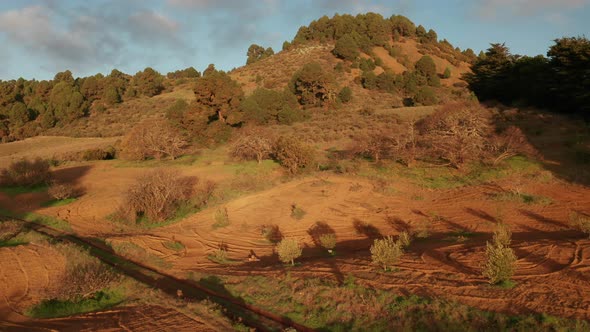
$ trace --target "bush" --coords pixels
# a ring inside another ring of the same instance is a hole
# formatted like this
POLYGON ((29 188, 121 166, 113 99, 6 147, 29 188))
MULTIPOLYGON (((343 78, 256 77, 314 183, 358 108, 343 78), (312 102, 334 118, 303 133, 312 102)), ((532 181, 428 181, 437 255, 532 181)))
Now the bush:
POLYGON ((228 211, 226 207, 218 209, 217 209, 214 217, 215 221, 216 222, 212 225, 213 229, 221 228, 230 225, 230 219, 229 221, 228 211))
POLYGON ((64 277, 60 282, 55 290, 55 294, 50 294, 52 297, 64 300, 75 300, 106 288, 119 279, 119 276, 109 267, 105 265, 98 259, 89 255, 89 253, 81 250, 74 245, 68 244, 61 244, 56 247, 66 258, 66 272, 64 277))
POLYGON ((280 136, 274 147, 273 155, 276 160, 292 174, 296 174, 302 169, 311 167, 315 159, 315 154, 312 148, 301 143, 293 137, 280 136))
POLYGON ((83 151, 81 156, 81 160, 87 161, 100 160, 107 160, 114 159, 116 154, 114 147, 110 147, 106 148, 101 148, 91 149, 83 151))
POLYGON ((336 41, 335 46, 332 52, 338 57, 343 59, 352 61, 356 59, 360 54, 359 47, 353 37, 349 34, 345 34, 336 41))
POLYGON ((284 263, 290 263, 294 266, 294 260, 302 255, 302 250, 297 240, 293 239, 284 239, 278 243, 277 247, 277 251, 280 260, 284 263))
POLYGON ((63 183, 52 182, 48 189, 48 194, 52 197, 57 200, 62 200, 66 199, 75 198, 77 195, 76 189, 72 185, 63 183))
POLYGON ((352 91, 349 87, 345 87, 343 88, 342 88, 338 95, 339 99, 342 103, 347 103, 351 101, 353 97, 352 95, 352 91))
POLYGON ((39 158, 33 160, 23 159, 12 162, 7 168, 0 171, 0 184, 7 186, 25 186, 30 187, 46 183, 50 178, 49 161, 39 158))
POLYGON ((156 170, 146 173, 139 177, 134 185, 131 186, 125 195, 124 201, 117 214, 123 219, 131 222, 135 222, 144 217, 151 222, 160 222, 170 218, 174 215, 179 207, 188 203, 195 193, 195 186, 197 179, 180 176, 176 171, 164 169, 156 169, 156 170))
POLYGON ((234 142, 230 148, 230 155, 239 160, 256 160, 259 164, 265 159, 269 158, 273 149, 273 145, 270 139, 266 137, 260 132, 252 132, 241 136, 234 142))
POLYGON ((176 128, 173 127, 168 121, 160 120, 149 120, 141 123, 134 127, 123 139, 121 146, 121 158, 129 160, 144 160, 150 158, 160 159, 166 157, 173 159, 181 155, 187 143, 176 128))
POLYGON ((306 212, 301 208, 295 204, 292 204, 291 215, 291 217, 297 220, 301 220, 305 216, 306 212))
POLYGON ((411 242, 411 238, 409 234, 406 232, 404 231, 399 234, 398 241, 401 245, 404 248, 409 246, 411 242))
POLYGON ((449 67, 446 67, 446 68, 443 74, 443 78, 445 79, 449 79, 451 76, 451 71, 449 67))
POLYGON ((432 88, 428 87, 421 87, 416 94, 413 99, 415 102, 425 106, 428 106, 433 105, 437 103, 437 98, 435 92, 432 88))
POLYGON ((486 242, 486 260, 482 274, 483 276, 488 278, 491 284, 499 284, 509 281, 514 273, 515 267, 514 265, 517 259, 513 251, 509 246, 511 239, 511 233, 506 225, 499 225, 497 229, 494 233, 493 242, 486 242))
POLYGON ((329 234, 321 234, 319 238, 321 246, 329 250, 330 251, 334 249, 335 248, 337 239, 336 240, 336 235, 332 233, 327 233, 329 234))
POLYGON ((590 216, 584 215, 580 213, 574 212, 570 214, 569 219, 571 224, 577 229, 589 235, 590 235, 590 216))
POLYGON ((393 265, 397 263, 403 254, 402 244, 399 242, 395 242, 391 236, 389 236, 382 239, 375 240, 373 245, 371 246, 370 250, 373 263, 382 266, 386 272, 388 267, 393 265))

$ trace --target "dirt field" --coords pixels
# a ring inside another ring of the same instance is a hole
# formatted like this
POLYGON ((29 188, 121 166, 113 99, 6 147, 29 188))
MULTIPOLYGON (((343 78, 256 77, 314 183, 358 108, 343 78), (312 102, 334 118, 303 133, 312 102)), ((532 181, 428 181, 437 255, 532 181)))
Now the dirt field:
MULTIPOLYGON (((363 179, 331 175, 322 178, 314 177, 295 180, 265 191, 237 199, 226 204, 230 226, 213 229, 216 207, 203 211, 173 225, 150 230, 135 230, 122 234, 116 233, 120 226, 107 221, 105 217, 118 206, 120 194, 135 176, 137 169, 113 167, 105 163, 90 166, 78 180, 87 190, 86 196, 73 204, 55 208, 32 208, 38 213, 50 215, 69 221, 75 232, 83 236, 102 237, 114 244, 130 242, 146 250, 150 254, 172 264, 171 273, 184 278, 188 272, 203 272, 219 274, 281 273, 283 269, 273 252, 273 245, 261 235, 262 225, 276 225, 283 237, 296 238, 304 245, 303 266, 291 273, 320 275, 340 279, 350 273, 369 284, 427 296, 442 296, 484 309, 514 313, 543 312, 566 317, 590 319, 590 288, 588 281, 590 270, 590 241, 567 224, 568 212, 573 211, 586 211, 590 204, 590 189, 555 181, 539 184, 532 181, 526 184, 527 192, 551 199, 550 205, 492 201, 489 196, 503 191, 502 184, 477 186, 443 190, 428 190, 400 180, 387 195, 376 193, 372 183, 363 179), (490 288, 479 272, 485 245, 495 224, 500 218, 510 225, 514 234, 513 245, 519 258, 515 278, 516 288, 506 291, 490 288), (370 265, 368 249, 374 237, 397 234, 403 230, 426 231, 429 236, 418 240, 404 257, 399 273, 383 275, 370 265), (312 225, 321 221, 338 236, 338 256, 336 260, 327 259, 313 241, 312 225), (206 258, 223 243, 228 248, 229 256, 237 264, 220 266, 206 258), (306 211, 302 220, 295 220, 290 215, 293 204, 306 211), (178 241, 185 247, 176 252, 163 244, 169 241, 178 241), (247 257, 252 251, 260 258, 260 262, 247 263, 247 257)), ((52 265, 50 272, 45 268, 37 251, 30 248, 11 248, 2 250, 3 256, 15 256, 12 265, 20 265, 25 254, 30 268, 9 270, 22 274, 31 269, 42 269, 43 280, 20 278, 24 284, 12 283, 15 288, 5 302, 14 304, 14 298, 33 297, 35 287, 42 287, 60 265, 52 265)), ((32 200, 44 200, 25 195, 15 197, 10 205, 22 207, 32 200)), ((185 167, 186 174, 207 175, 207 169, 192 169, 185 167)), ((60 173, 64 176, 77 170, 73 167, 60 173)))
POLYGON ((44 158, 51 158, 67 152, 70 153, 82 151, 90 149, 105 147, 114 144, 118 137, 102 138, 77 138, 65 137, 43 136, 28 138, 24 140, 2 145, 0 149, 0 168, 4 168, 13 161, 26 157, 31 158, 39 157, 44 158))
MULTIPOLYGON (((0 207, 19 212, 32 212, 66 220, 78 236, 104 239, 111 246, 130 245, 143 250, 142 262, 180 278, 186 278, 191 273, 210 275, 283 275, 286 268, 279 262, 272 243, 263 234, 264 230, 273 229, 277 238, 296 238, 304 248, 300 266, 288 269, 292 276, 331 278, 342 282, 347 275, 352 275, 363 284, 404 294, 446 298, 482 309, 513 314, 544 313, 567 318, 590 319, 590 238, 572 228, 568 221, 571 212, 590 214, 590 188, 561 180, 542 168, 526 174, 511 173, 474 185, 429 186, 401 173, 390 173, 386 185, 365 174, 355 176, 324 173, 287 180, 269 189, 243 195, 209 208, 170 225, 151 229, 131 226, 109 220, 108 216, 120 205, 122 194, 135 178, 151 167, 116 160, 71 164, 53 169, 56 179, 83 187, 85 194, 73 203, 57 207, 40 207, 50 197, 45 193, 28 193, 12 196, 0 193, 0 207), (486 245, 496 224, 501 221, 507 223, 513 232, 512 246, 518 258, 514 288, 506 290, 490 286, 480 273, 486 245), (409 231, 417 236, 394 273, 384 273, 370 263, 369 247, 374 239, 386 235, 397 235, 402 231, 409 231), (336 235, 338 240, 336 257, 329 257, 317 244, 317 225, 336 235), (515 186, 537 199, 529 203, 518 199, 500 199, 515 186), (227 247, 229 264, 219 264, 209 258, 221 246, 227 247), (227 209, 229 224, 224 227, 215 227, 215 214, 220 209, 227 209), (297 219, 291 216, 294 205, 304 211, 303 218, 297 219), (250 263, 247 258, 253 253, 261 260, 250 263), (181 243, 179 248, 170 247, 169 243, 181 243)), ((31 244, 24 246, 0 248, 0 295, 0 319, 15 328, 32 324, 21 312, 40 298, 41 290, 52 285, 64 271, 64 261, 52 249, 31 244)), ((208 326, 171 309, 162 310, 147 306, 128 307, 61 320, 46 321, 48 328, 77 324, 82 329, 93 328, 142 330, 147 326, 154 329, 164 322, 196 330, 208 330, 208 326)), ((174 167, 184 174, 222 183, 240 176, 235 164, 221 156, 213 155, 194 160, 144 165, 174 167)), ((422 180, 431 179, 425 173, 422 180)))

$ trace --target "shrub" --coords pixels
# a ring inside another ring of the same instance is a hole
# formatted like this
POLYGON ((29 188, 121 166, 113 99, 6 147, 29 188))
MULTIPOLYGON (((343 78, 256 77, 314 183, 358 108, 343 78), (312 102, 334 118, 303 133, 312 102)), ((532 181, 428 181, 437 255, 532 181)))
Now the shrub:
POLYGON ((302 253, 302 249, 296 239, 284 239, 278 243, 277 247, 277 251, 280 260, 284 263, 290 263, 294 266, 294 259, 300 257, 302 253))
POLYGON ((65 257, 67 262, 65 275, 56 288, 54 294, 49 294, 53 297, 65 300, 74 300, 101 290, 108 287, 112 283, 118 279, 118 275, 109 267, 103 264, 100 260, 77 248, 76 246, 68 244, 60 244, 56 247, 65 257))
POLYGON ((230 219, 229 221, 228 211, 226 207, 218 209, 217 209, 214 217, 215 221, 216 222, 212 225, 214 229, 219 228, 225 227, 229 225, 230 225, 230 219))
POLYGON ((274 147, 273 155, 276 160, 292 174, 296 174, 302 169, 311 167, 315 159, 315 154, 312 148, 301 143, 293 137, 280 136, 274 147))
POLYGON ((241 136, 233 143, 230 149, 230 155, 239 160, 256 160, 259 164, 265 159, 269 158, 271 154, 273 146, 271 140, 259 132, 253 132, 241 136))
POLYGON ((493 242, 486 242, 486 259, 482 275, 488 278, 491 284, 499 284, 509 281, 514 273, 515 267, 514 265, 517 259, 513 251, 509 246, 511 239, 511 233, 505 225, 500 225, 494 233, 493 242))
POLYGON ((386 272, 388 267, 393 265, 397 263, 403 254, 402 246, 400 242, 395 242, 391 236, 389 236, 382 239, 376 239, 370 249, 372 259, 373 263, 382 266, 386 272))
POLYGON ((576 212, 572 212, 569 217, 570 223, 577 229, 589 235, 590 235, 590 216, 584 215, 580 213, 576 212))
POLYGON ((114 159, 116 154, 114 147, 110 147, 106 148, 99 148, 86 150, 82 152, 81 156, 81 160, 87 161, 100 160, 107 160, 114 159))
POLYGON ((139 177, 134 185, 131 186, 124 197, 124 202, 118 212, 119 217, 129 221, 136 222, 143 217, 147 218, 151 222, 161 222, 173 216, 181 205, 187 204, 195 192, 194 187, 197 180, 193 178, 183 177, 179 175, 176 171, 164 169, 156 169, 156 170, 146 173, 139 177))
POLYGON ((443 74, 443 78, 445 79, 449 79, 451 76, 451 71, 449 67, 446 67, 446 68, 443 74))
POLYGON ((52 197, 57 200, 62 200, 71 198, 75 198, 77 195, 76 189, 71 184, 52 182, 48 189, 48 194, 52 197))
POLYGON ((342 103, 347 103, 351 101, 353 97, 352 95, 352 91, 349 87, 345 86, 347 87, 342 88, 338 95, 339 99, 342 103))
POLYGON ((408 232, 407 232, 404 231, 399 234, 398 241, 401 245, 404 248, 409 246, 411 242, 411 238, 408 232))
POLYGON ((303 209, 299 207, 295 204, 292 204, 291 215, 291 217, 297 220, 301 220, 305 215, 306 213, 303 209))
POLYGON ((173 127, 168 121, 160 120, 149 120, 141 123, 134 127, 123 139, 121 146, 121 158, 131 160, 144 160, 150 158, 160 159, 164 157, 174 159, 182 154, 183 150, 187 143, 176 128, 173 127))
POLYGON ((319 238, 321 246, 329 250, 330 251, 334 249, 335 248, 337 239, 336 240, 336 235, 332 233, 327 233, 329 234, 321 234, 319 238))
POLYGON ((413 99, 415 102, 425 106, 428 106, 433 105, 437 103, 437 98, 435 92, 432 88, 428 87, 421 87, 416 94, 413 99))
POLYGON ((466 162, 477 159, 481 156, 483 149, 486 144, 486 140, 489 135, 489 122, 488 113, 485 113, 477 104, 464 103, 460 104, 450 104, 446 105, 424 119, 420 124, 420 131, 423 136, 423 143, 430 150, 428 154, 447 161, 452 167, 459 168, 466 162))
POLYGON ((7 168, 0 171, 0 184, 7 186, 25 186, 30 187, 45 183, 50 179, 49 161, 39 158, 33 160, 23 159, 12 162, 7 168))
POLYGON ((349 34, 345 34, 336 41, 335 46, 332 52, 338 57, 343 59, 352 61, 356 59, 360 54, 359 47, 353 37, 349 34))

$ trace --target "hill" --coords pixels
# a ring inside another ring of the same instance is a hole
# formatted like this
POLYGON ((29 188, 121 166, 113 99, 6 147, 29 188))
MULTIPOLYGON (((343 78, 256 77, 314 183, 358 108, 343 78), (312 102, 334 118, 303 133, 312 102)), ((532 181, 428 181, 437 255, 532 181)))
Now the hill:
MULTIPOLYGON (((416 104, 431 104, 447 101, 467 94, 460 77, 469 70, 469 62, 474 60, 472 51, 461 52, 445 40, 437 41, 434 31, 424 32, 423 28, 400 16, 387 18, 371 13, 354 17, 349 15, 322 18, 311 23, 309 27, 302 27, 291 43, 285 43, 284 50, 276 54, 271 49, 249 58, 248 64, 229 72, 229 76, 239 84, 246 96, 261 88, 280 91, 288 87, 294 75, 306 64, 317 63, 330 77, 330 93, 336 94, 344 87, 350 88, 354 97, 347 108, 359 110, 368 108, 385 109, 416 104), (434 64, 433 75, 440 77, 435 83, 426 83, 416 72, 416 63, 426 55, 434 64), (359 41, 352 46, 359 55, 344 58, 336 52, 340 39, 352 35, 359 41), (428 99, 414 100, 419 92, 429 94, 428 99), (342 23, 345 33, 329 32, 342 23), (373 26, 378 26, 381 35, 376 36, 373 26)), ((69 71, 58 73, 52 81, 19 80, 0 83, 0 137, 4 142, 42 134, 80 137, 118 136, 127 132, 136 124, 146 119, 163 118, 169 108, 179 99, 191 102, 194 98, 193 89, 200 84, 200 77, 217 70, 212 64, 202 74, 192 67, 163 75, 150 68, 131 76, 114 69, 108 76, 98 75, 74 79, 69 71)), ((335 103, 324 107, 332 109, 340 107, 335 103)), ((249 51, 263 48, 253 45, 249 51)))

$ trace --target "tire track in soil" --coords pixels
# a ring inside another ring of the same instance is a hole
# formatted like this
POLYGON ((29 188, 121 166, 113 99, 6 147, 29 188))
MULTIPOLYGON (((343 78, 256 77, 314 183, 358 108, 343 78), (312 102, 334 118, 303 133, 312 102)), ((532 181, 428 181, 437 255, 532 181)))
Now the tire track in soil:
MULTIPOLYGON (((63 232, 50 227, 16 218, 10 218, 14 220, 18 220, 31 229, 56 240, 68 242, 90 250, 90 253, 105 263, 115 268, 126 275, 150 286, 161 290, 174 296, 181 289, 185 299, 193 299, 197 300, 210 299, 228 309, 228 313, 234 320, 240 320, 245 324, 263 331, 269 330, 268 326, 292 327, 299 331, 313 331, 305 326, 292 321, 288 318, 276 315, 234 298, 229 294, 221 294, 209 288, 166 274, 155 269, 133 261, 118 255, 108 248, 100 244, 94 243, 73 234, 63 232)), ((19 261, 23 274, 22 266, 19 261)))

